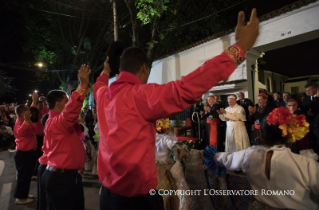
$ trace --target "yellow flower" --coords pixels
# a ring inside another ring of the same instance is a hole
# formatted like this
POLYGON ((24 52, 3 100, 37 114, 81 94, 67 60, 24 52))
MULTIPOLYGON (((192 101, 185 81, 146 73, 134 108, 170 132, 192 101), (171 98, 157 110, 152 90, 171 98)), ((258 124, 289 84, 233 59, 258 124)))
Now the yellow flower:
POLYGON ((168 129, 170 127, 170 123, 169 118, 164 118, 166 119, 162 119, 163 127, 164 129, 168 129))
POLYGON ((162 118, 164 119, 160 119, 156 121, 156 130, 160 132, 162 132, 164 130, 169 129, 170 125, 170 123, 169 118, 162 118))

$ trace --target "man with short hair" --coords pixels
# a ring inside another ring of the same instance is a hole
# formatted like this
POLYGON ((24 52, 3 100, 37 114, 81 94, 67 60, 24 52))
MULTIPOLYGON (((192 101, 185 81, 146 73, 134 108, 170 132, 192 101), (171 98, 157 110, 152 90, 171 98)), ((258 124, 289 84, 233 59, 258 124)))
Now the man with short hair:
POLYGON ((238 151, 243 150, 249 147, 250 145, 248 135, 246 130, 245 127, 246 116, 244 108, 236 103, 237 98, 235 94, 230 94, 232 95, 229 95, 227 100, 229 105, 226 109, 221 108, 220 110, 217 110, 220 119, 227 122, 226 134, 225 147, 225 152, 229 152, 232 153, 238 151))
POLYGON ((42 148, 43 144, 44 132, 44 128, 42 124, 41 123, 42 116, 48 113, 48 110, 44 110, 44 104, 42 100, 41 102, 41 96, 40 99, 38 95, 35 91, 32 95, 32 103, 30 107, 34 107, 38 109, 39 112, 38 117, 38 121, 33 123, 34 126, 36 130, 37 141, 37 145, 36 152, 37 160, 33 176, 31 177, 34 179, 38 178, 37 177, 37 169, 39 165, 39 161, 38 160, 43 154, 42 148))
MULTIPOLYGON (((304 138, 293 143, 292 144, 290 147, 291 151, 294 153, 299 154, 300 149, 301 150, 308 149, 309 145, 309 139, 307 134, 304 138)), ((304 115, 304 114, 298 107, 298 103, 296 99, 294 98, 289 98, 286 106, 290 111, 292 113, 296 115, 304 115)))
POLYGON ((260 129, 261 123, 264 117, 266 117, 273 109, 277 108, 276 104, 272 102, 268 101, 268 93, 265 91, 261 91, 263 92, 259 93, 257 100, 258 101, 255 107, 249 106, 248 109, 250 113, 249 118, 249 119, 253 124, 254 122, 255 134, 255 138, 253 142, 253 144, 260 144, 261 138, 261 134, 260 129))
POLYGON ((200 100, 202 96, 221 80, 227 78, 244 59, 243 53, 252 47, 258 33, 258 21, 254 8, 249 23, 244 27, 244 13, 240 12, 237 26, 235 32, 235 37, 237 44, 229 47, 220 55, 208 60, 199 68, 178 80, 161 85, 155 84, 147 84, 150 71, 147 56, 142 50, 136 47, 131 47, 124 50, 120 62, 120 73, 118 79, 108 87, 110 70, 107 60, 104 65, 105 67, 93 88, 94 97, 97 102, 97 113, 100 130, 100 138, 98 162, 98 173, 102 187, 100 199, 100 209, 151 210, 164 210, 162 197, 154 190, 157 185, 157 170, 155 162, 155 138, 156 130, 154 125, 156 120, 167 117, 171 114, 185 109, 200 100))
POLYGON ((288 100, 291 96, 289 92, 284 92, 283 94, 283 98, 284 106, 286 106, 288 101, 288 100))
POLYGON ((248 108, 249 106, 253 106, 253 102, 249 99, 244 97, 246 96, 244 94, 243 92, 239 92, 238 96, 239 100, 236 101, 238 105, 242 106, 244 108, 246 117, 245 125, 246 129, 249 139, 250 143, 252 141, 251 134, 251 130, 252 124, 248 119, 249 115, 249 111, 248 108))
POLYGON ((207 97, 209 108, 206 108, 205 113, 206 121, 209 125, 209 142, 205 142, 206 147, 207 146, 210 145, 217 147, 218 145, 218 131, 217 127, 220 122, 219 115, 217 111, 218 110, 221 108, 222 108, 217 102, 215 97, 211 95, 207 97))
POLYGON ((84 195, 82 182, 82 178, 78 171, 83 168, 85 161, 85 152, 83 144, 80 137, 82 131, 80 126, 78 123, 78 118, 86 95, 88 91, 90 75, 91 71, 88 66, 83 64, 78 72, 78 77, 80 84, 75 91, 71 94, 70 99, 64 91, 58 90, 50 91, 47 96, 47 100, 50 111, 49 112, 49 117, 45 124, 44 154, 46 154, 46 160, 40 159, 42 165, 47 165, 46 169, 42 176, 42 185, 48 196, 49 200, 56 210, 84 210, 84 195))
POLYGON ((302 105, 302 109, 306 114, 306 119, 310 124, 310 128, 309 126, 310 132, 308 133, 309 139, 309 147, 314 150, 318 155, 319 151, 319 138, 317 138, 314 132, 314 128, 313 123, 312 123, 314 119, 319 113, 319 99, 317 96, 317 92, 318 86, 317 82, 310 82, 305 85, 305 92, 307 96, 307 97, 304 98, 302 105))
POLYGON ((281 100, 281 93, 279 92, 274 92, 273 95, 274 102, 276 103, 277 107, 284 106, 285 106, 285 102, 284 102, 282 98, 281 100))

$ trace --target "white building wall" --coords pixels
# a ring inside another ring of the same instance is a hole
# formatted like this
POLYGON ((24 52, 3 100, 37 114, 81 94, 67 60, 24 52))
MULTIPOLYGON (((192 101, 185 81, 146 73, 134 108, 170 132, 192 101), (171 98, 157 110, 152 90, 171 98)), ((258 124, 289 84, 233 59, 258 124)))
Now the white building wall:
MULTIPOLYGON (((272 50, 310 40, 319 37, 319 1, 313 3, 282 15, 260 23, 260 31, 259 36, 254 45, 253 49, 246 53, 246 55, 253 51, 253 56, 247 58, 245 62, 241 64, 227 80, 229 82, 239 80, 248 79, 247 83, 237 86, 226 86, 223 88, 219 86, 211 89, 210 92, 218 94, 226 94, 241 91, 246 92, 249 98, 255 100, 258 93, 259 89, 266 89, 265 84, 258 82, 258 70, 251 69, 251 64, 253 64, 262 52, 266 52, 272 50), (251 75, 251 71, 254 71, 253 78, 251 75), (254 82, 254 90, 253 89, 254 82)), ((194 70, 201 65, 207 60, 219 54, 229 46, 235 43, 234 33, 212 40, 190 49, 154 62, 148 83, 153 83, 164 84, 170 81, 178 79, 194 70)), ((282 88, 284 81, 276 79, 276 86, 280 88, 282 81, 282 88)))

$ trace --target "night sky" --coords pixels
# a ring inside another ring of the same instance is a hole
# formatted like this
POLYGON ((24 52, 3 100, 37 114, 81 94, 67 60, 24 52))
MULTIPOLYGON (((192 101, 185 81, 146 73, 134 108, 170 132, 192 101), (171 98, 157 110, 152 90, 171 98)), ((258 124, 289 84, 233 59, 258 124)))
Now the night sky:
MULTIPOLYGON (((27 66, 23 66, 23 63, 34 60, 30 54, 26 52, 23 52, 22 45, 23 40, 28 38, 21 35, 21 29, 24 25, 24 20, 19 14, 12 11, 8 11, 5 5, 0 8, 0 25, 1 29, 0 52, 0 64, 9 64, 15 67, 28 68, 27 66)), ((7 102, 16 102, 22 103, 29 99, 28 95, 35 89, 39 90, 39 93, 46 95, 49 90, 59 87, 59 84, 49 84, 37 82, 37 78, 35 76, 35 71, 28 71, 24 69, 17 69, 6 66, 0 65, 0 69, 6 71, 7 75, 16 78, 12 81, 11 85, 17 88, 19 90, 13 95, 0 98, 0 102, 6 101, 7 102)), ((286 5, 296 2, 296 0, 247 0, 246 2, 250 8, 257 8, 258 16, 269 13, 286 5)), ((275 59, 279 57, 278 54, 286 53, 283 48, 276 51, 267 53, 268 58, 267 63, 271 62, 275 59)), ((318 40, 304 45, 297 46, 299 50, 315 49, 311 46, 314 44, 319 44, 318 40)), ((296 55, 290 54, 285 56, 285 62, 289 63, 289 58, 296 60, 296 55)), ((279 65, 280 73, 289 75, 282 66, 279 65)), ((295 65, 299 67, 304 66, 303 58, 300 63, 295 65)), ((310 57, 315 59, 314 55, 319 55, 315 52, 313 52, 310 57)), ((289 47, 286 47, 288 51, 293 52, 289 47)), ((272 69, 276 69, 276 65, 272 65, 272 69)), ((318 69, 319 65, 317 60, 317 65, 316 69, 318 69)), ((131 29, 131 27, 127 27, 127 31, 131 29)), ((130 42, 130 39, 125 41, 130 42)), ((315 65, 314 63, 309 65, 315 65)), ((291 66, 289 72, 291 72, 291 66)), ((306 69, 311 69, 310 67, 306 69)))

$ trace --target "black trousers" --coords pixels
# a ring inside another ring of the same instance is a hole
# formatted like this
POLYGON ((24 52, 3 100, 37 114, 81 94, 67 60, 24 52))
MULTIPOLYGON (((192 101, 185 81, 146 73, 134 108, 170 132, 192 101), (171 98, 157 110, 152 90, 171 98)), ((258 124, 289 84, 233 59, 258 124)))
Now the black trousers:
POLYGON ((103 186, 102 185, 102 189, 100 199, 100 210, 164 210, 163 198, 156 192, 153 196, 149 194, 149 193, 143 196, 135 197, 126 197, 118 195, 113 193, 107 188, 103 186))
POLYGON ((37 182, 37 195, 38 193, 37 202, 37 210, 50 210, 54 209, 51 202, 50 201, 42 185, 41 186, 42 176, 45 171, 47 165, 44 165, 40 164, 38 168, 38 172, 37 177, 38 177, 37 182))
POLYGON ((37 142, 36 157, 37 158, 36 165, 34 169, 33 176, 37 176, 39 163, 38 159, 43 155, 43 153, 42 149, 44 136, 38 136, 37 134, 37 142))
POLYGON ((225 146, 226 130, 226 124, 222 122, 217 125, 217 133, 218 131, 217 139, 218 137, 217 142, 218 140, 217 144, 217 147, 219 152, 224 152, 225 150, 225 146))
POLYGON ((82 177, 76 172, 64 172, 64 173, 45 170, 42 176, 41 184, 47 194, 49 200, 52 204, 54 210, 84 210, 84 195, 82 181, 82 177))
POLYGON ((249 121, 245 121, 245 125, 247 133, 249 138, 249 142, 252 143, 253 139, 252 138, 251 132, 252 134, 251 126, 252 128, 252 123, 249 121))
POLYGON ((23 151, 17 150, 14 155, 14 159, 16 168, 18 172, 17 177, 17 182, 15 190, 14 195, 15 198, 24 199, 28 198, 32 174, 35 166, 36 160, 35 151, 33 150, 27 151, 23 151))
POLYGON ((319 140, 315 134, 314 133, 312 128, 310 128, 310 130, 308 134, 309 138, 309 148, 314 150, 314 152, 318 154, 319 152, 319 140))

